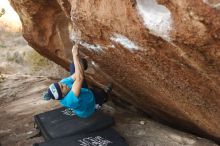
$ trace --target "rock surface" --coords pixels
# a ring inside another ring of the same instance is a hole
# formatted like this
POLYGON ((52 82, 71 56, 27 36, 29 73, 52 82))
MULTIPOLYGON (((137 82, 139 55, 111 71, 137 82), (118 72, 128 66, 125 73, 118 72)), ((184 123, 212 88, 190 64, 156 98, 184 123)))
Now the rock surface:
POLYGON ((41 54, 67 69, 71 58, 71 53, 72 41, 76 41, 80 41, 82 54, 87 57, 94 72, 87 75, 88 79, 94 83, 103 84, 110 81, 114 82, 114 93, 124 100, 141 109, 153 117, 176 127, 180 127, 204 137, 220 142, 220 30, 220 0, 195 0, 191 1, 185 0, 178 1, 174 0, 83 0, 54 0, 46 1, 24 0, 10 0, 11 4, 19 15, 22 22, 24 38, 29 42, 29 44, 41 54))

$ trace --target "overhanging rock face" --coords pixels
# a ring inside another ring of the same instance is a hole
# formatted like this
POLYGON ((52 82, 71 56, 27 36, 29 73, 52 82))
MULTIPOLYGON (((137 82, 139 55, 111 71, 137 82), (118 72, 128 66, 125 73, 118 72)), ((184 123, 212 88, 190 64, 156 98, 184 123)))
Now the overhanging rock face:
POLYGON ((82 53, 90 60, 92 66, 96 71, 92 74, 86 74, 91 81, 102 84, 111 81, 114 83, 114 92, 122 98, 148 113, 153 117, 160 119, 174 125, 185 128, 193 132, 220 142, 220 0, 195 0, 191 1, 185 0, 178 1, 174 0, 80 0, 42 0, 38 1, 34 0, 10 0, 12 5, 19 15, 21 19, 23 27, 23 34, 25 38, 33 48, 43 55, 66 68, 71 60, 71 48, 74 41, 80 41, 82 53))

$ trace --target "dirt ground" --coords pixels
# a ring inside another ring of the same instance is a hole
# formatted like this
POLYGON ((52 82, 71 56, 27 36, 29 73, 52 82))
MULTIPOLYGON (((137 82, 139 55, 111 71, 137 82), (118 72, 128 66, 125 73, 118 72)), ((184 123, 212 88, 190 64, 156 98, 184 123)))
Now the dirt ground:
MULTIPOLYGON (((2 74, 0 81, 0 138, 1 146, 29 146, 34 143, 44 141, 43 137, 36 137, 32 138, 37 132, 34 126, 33 116, 36 114, 53 109, 58 108, 59 104, 54 101, 47 102, 41 99, 42 93, 47 87, 54 80, 43 76, 38 76, 24 75, 14 74, 10 75, 2 74)), ((147 118, 142 115, 127 110, 115 105, 110 100, 102 109, 104 112, 114 117, 116 124, 114 127, 125 139, 127 143, 131 146, 178 146, 182 145, 191 146, 214 146, 215 144, 207 140, 185 133, 181 132, 160 124, 151 120, 147 118)))

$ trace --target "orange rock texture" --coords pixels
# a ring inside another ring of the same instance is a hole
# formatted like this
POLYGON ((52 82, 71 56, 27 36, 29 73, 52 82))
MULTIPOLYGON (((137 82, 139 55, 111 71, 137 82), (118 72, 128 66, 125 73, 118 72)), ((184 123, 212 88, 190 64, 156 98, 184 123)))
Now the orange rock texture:
POLYGON ((33 48, 41 54, 67 69, 71 59, 71 47, 77 40, 80 44, 80 49, 83 55, 87 57, 91 65, 95 72, 86 75, 89 80, 96 83, 103 84, 109 81, 113 82, 114 86, 114 93, 122 99, 144 111, 153 117, 169 124, 180 127, 204 137, 220 142, 220 0, 153 0, 48 0, 10 0, 10 2, 19 15, 23 26, 23 36, 33 48))

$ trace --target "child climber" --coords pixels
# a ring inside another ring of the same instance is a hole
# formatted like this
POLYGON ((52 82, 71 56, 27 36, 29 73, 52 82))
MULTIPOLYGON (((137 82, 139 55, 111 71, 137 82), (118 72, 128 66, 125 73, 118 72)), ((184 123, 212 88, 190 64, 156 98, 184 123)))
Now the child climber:
POLYGON ((70 68, 70 72, 71 71, 75 70, 75 73, 71 72, 71 76, 63 79, 61 81, 54 83, 50 85, 48 91, 44 94, 43 98, 46 100, 54 99, 55 100, 59 100, 60 104, 66 108, 69 108, 74 111, 75 114, 80 117, 84 118, 88 117, 93 114, 96 108, 102 106, 102 104, 106 102, 108 98, 108 94, 111 90, 111 83, 104 91, 103 89, 99 90, 89 89, 84 79, 84 71, 87 67, 87 62, 86 60, 80 61, 79 51, 78 46, 78 44, 75 44, 72 49, 73 60, 74 64, 71 64, 70 68))

